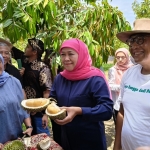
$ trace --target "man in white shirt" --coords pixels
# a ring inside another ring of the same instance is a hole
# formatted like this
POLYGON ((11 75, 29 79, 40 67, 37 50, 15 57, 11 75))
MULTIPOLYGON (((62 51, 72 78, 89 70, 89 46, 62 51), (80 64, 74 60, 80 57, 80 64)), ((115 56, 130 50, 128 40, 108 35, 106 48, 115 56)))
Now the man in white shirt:
POLYGON ((121 86, 120 96, 119 96, 121 103, 120 110, 117 117, 116 133, 114 146, 114 150, 120 150, 122 147, 122 150, 134 150, 139 147, 143 147, 150 146, 150 19, 146 19, 144 18, 142 19, 137 19, 134 23, 134 29, 135 30, 118 33, 117 36, 121 41, 125 43, 129 46, 129 50, 137 65, 134 66, 128 69, 125 73, 122 79, 121 86))

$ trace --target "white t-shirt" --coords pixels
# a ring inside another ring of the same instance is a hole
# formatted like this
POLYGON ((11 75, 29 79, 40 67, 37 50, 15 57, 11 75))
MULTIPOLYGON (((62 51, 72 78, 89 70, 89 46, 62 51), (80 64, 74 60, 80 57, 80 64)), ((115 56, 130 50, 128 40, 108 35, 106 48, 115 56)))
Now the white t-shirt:
POLYGON ((141 69, 142 69, 141 65, 135 65, 127 70, 124 75, 122 79, 121 85, 121 89, 120 93, 121 103, 123 104, 124 110, 124 118, 122 130, 122 136, 121 140, 122 144, 122 149, 125 150, 134 150, 138 147, 143 146, 150 146, 150 75, 145 75, 141 74, 141 69))

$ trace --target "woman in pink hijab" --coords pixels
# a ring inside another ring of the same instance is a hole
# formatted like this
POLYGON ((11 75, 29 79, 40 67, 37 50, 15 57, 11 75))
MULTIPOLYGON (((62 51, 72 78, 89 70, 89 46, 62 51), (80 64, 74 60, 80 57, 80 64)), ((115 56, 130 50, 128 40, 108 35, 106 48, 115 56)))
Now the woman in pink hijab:
POLYGON ((93 150, 100 149, 107 150, 105 135, 105 130, 104 126, 103 121, 108 120, 112 117, 113 102, 110 97, 110 92, 103 73, 98 69, 92 66, 92 61, 88 51, 88 49, 85 43, 78 39, 74 38, 75 39, 70 39, 63 42, 60 49, 60 55, 62 64, 64 68, 64 71, 57 75, 52 86, 50 96, 57 99, 57 104, 61 107, 67 109, 67 117, 62 120, 55 120, 55 123, 53 123, 53 128, 54 140, 60 144, 65 150, 93 150), (58 133, 58 127, 55 131, 56 124, 60 129, 58 133))
POLYGON ((115 53, 115 57, 116 61, 115 65, 109 69, 108 73, 108 77, 109 85, 111 90, 112 96, 112 98, 114 102, 114 110, 115 116, 112 117, 114 117, 114 121, 116 120, 117 114, 119 110, 120 106, 119 100, 118 102, 117 100, 119 95, 120 89, 120 85, 122 77, 125 71, 132 66, 133 66, 133 65, 130 60, 129 57, 130 59, 129 55, 129 51, 125 48, 119 48, 115 53))

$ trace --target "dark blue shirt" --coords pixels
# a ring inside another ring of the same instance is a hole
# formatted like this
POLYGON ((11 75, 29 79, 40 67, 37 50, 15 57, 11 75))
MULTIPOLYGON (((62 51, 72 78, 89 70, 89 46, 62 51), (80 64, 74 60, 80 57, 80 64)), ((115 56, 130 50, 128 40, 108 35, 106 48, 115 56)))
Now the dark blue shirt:
MULTIPOLYGON (((62 147, 66 150, 105 150, 107 149, 105 136, 105 130, 103 121, 108 120, 112 117, 112 114, 113 102, 110 98, 109 90, 105 81, 102 77, 95 76, 88 79, 77 81, 71 81, 66 79, 59 74, 54 81, 54 83, 51 90, 51 97, 56 98, 59 106, 74 106, 81 107, 82 109, 82 115, 79 115, 74 118, 72 122, 67 124, 63 126, 61 126, 61 143, 62 147)), ((54 133, 55 135, 55 130, 54 133)))

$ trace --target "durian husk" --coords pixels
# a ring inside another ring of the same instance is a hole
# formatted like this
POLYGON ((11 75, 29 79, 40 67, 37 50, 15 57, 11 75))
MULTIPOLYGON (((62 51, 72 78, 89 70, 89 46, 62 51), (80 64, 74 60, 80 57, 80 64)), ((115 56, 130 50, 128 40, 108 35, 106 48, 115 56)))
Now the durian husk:
POLYGON ((66 116, 66 109, 61 109, 58 113, 54 114, 49 113, 47 109, 46 108, 46 112, 45 110, 46 114, 51 118, 49 119, 55 120, 56 119, 63 120, 66 116))
POLYGON ((6 143, 3 148, 2 150, 25 150, 26 148, 23 142, 19 140, 14 140, 14 141, 6 143))
POLYGON ((40 150, 48 150, 51 144, 50 138, 48 137, 45 139, 40 141, 37 145, 37 149, 40 150), (41 144, 47 144, 45 149, 41 147, 41 144))
POLYGON ((50 102, 50 99, 42 98, 36 98, 34 99, 28 99, 24 100, 21 102, 21 106, 26 110, 30 112, 41 112, 41 111, 46 109, 50 102), (42 100, 40 101, 44 100, 45 101, 46 99, 46 103, 40 106, 27 106, 26 103, 28 101, 33 101, 33 100, 37 101, 35 100, 42 100))

